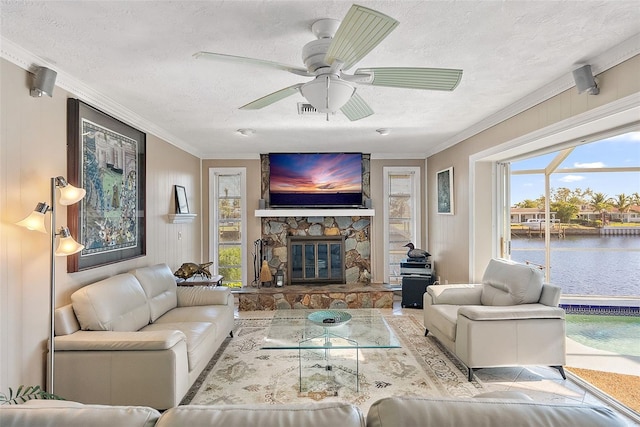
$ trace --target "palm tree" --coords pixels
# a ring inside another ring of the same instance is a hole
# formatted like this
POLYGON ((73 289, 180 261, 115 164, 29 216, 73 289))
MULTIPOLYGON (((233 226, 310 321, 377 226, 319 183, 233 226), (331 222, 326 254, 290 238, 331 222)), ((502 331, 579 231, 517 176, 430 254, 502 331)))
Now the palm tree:
MULTIPOLYGON (((631 205, 631 198, 623 193, 616 196, 612 203, 613 207, 617 208, 620 213, 623 214, 627 213, 630 209, 631 205)), ((624 217, 625 216, 621 215, 622 222, 624 222, 624 217)))
POLYGON ((592 194, 590 203, 594 210, 601 213, 601 220, 603 226, 605 222, 605 214, 611 206, 611 199, 607 195, 597 192, 592 194))
POLYGON ((522 201, 515 204, 514 207, 519 208, 537 208, 538 206, 538 202, 530 199, 526 199, 522 201))

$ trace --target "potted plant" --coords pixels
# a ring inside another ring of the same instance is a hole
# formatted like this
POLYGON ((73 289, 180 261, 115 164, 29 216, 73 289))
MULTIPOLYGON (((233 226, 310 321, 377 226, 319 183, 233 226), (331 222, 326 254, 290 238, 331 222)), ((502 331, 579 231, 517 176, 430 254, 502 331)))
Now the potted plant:
POLYGON ((38 385, 34 386, 26 386, 22 385, 14 392, 10 386, 8 394, 2 393, 0 391, 0 405, 11 404, 19 404, 34 399, 57 400, 64 400, 64 399, 56 395, 47 392, 38 385))

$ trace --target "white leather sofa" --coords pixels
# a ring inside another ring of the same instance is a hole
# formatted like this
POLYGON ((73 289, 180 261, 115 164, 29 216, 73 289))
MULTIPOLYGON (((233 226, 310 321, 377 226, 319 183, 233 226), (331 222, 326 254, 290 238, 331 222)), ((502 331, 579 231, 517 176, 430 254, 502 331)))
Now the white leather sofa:
POLYGON ((601 406, 565 403, 551 403, 535 402, 529 397, 518 392, 495 392, 468 398, 447 399, 441 398, 397 397, 384 398, 374 403, 367 412, 366 427, 395 427, 399 426, 426 427, 495 427, 499 426, 520 427, 577 427, 618 427, 627 426, 627 422, 610 409, 601 406), (503 393, 506 397, 498 397, 503 393))
POLYGON ((5 427, 39 427, 43 426, 90 427, 240 427, 252 426, 269 427, 395 427, 402 426, 421 427, 487 427, 492 426, 527 427, 551 426, 556 427, 620 427, 628 425, 624 419, 608 408, 594 405, 535 402, 518 392, 499 392, 469 398, 447 399, 442 398, 392 397, 379 400, 371 406, 366 416, 356 407, 350 404, 337 402, 281 405, 245 405, 181 406, 170 409, 161 414, 152 408, 145 407, 86 405, 71 402, 51 401, 30 401, 22 405, 0 406, 0 426, 5 427))
POLYGON ((85 403, 116 405, 138 405, 164 409, 177 406, 225 339, 232 334, 234 311, 233 297, 227 287, 178 287, 172 272, 166 264, 140 268, 86 286, 71 294, 72 304, 56 309, 55 365, 54 378, 55 394, 69 400, 85 403))
POLYGON ((481 284, 432 285, 428 287, 423 298, 423 307, 425 334, 431 333, 468 368, 468 379, 472 381, 474 369, 494 367, 533 365, 551 366, 559 370, 562 377, 566 379, 563 368, 566 359, 565 338, 565 311, 558 307, 561 291, 559 287, 544 283, 544 273, 536 267, 500 259, 492 259, 486 269, 481 284))

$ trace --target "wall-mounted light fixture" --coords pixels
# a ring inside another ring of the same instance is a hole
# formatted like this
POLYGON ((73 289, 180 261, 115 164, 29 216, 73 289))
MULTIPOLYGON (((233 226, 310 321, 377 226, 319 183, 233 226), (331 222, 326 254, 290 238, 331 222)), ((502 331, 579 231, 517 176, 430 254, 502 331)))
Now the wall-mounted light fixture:
POLYGON ((575 83, 579 93, 586 92, 591 95, 595 95, 599 94, 600 89, 599 89, 592 73, 591 66, 589 65, 584 65, 577 69, 572 72, 575 83))
POLYGON ((44 67, 38 67, 34 73, 34 81, 30 93, 32 97, 42 97, 43 94, 51 97, 55 86, 56 76, 57 78, 57 72, 48 68, 44 67))
POLYGON ((50 264, 49 335, 47 361, 47 383, 46 388, 49 393, 54 393, 54 364, 55 308, 55 256, 66 256, 74 254, 82 250, 85 246, 75 241, 71 235, 68 228, 64 226, 55 231, 56 223, 56 217, 54 208, 56 189, 60 189, 60 196, 59 203, 63 205, 69 205, 79 202, 86 194, 85 190, 71 185, 61 176, 51 179, 51 205, 41 201, 29 216, 16 224, 31 230, 47 233, 45 225, 45 216, 47 212, 51 212, 50 221, 50 264), (55 248, 56 236, 60 236, 58 247, 55 248))
POLYGON ((390 129, 388 128, 378 128, 380 129, 376 129, 376 132, 383 136, 389 135, 390 131, 390 129))

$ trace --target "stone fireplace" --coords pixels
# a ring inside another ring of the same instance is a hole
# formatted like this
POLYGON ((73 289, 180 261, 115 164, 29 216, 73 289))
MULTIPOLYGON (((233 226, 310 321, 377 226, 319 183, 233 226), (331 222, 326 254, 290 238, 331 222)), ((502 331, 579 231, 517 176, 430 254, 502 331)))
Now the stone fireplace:
MULTIPOLYGON (((314 274, 318 273, 316 280, 299 281, 300 277, 294 277, 300 268, 291 263, 289 251, 289 241, 307 237, 312 241, 321 241, 322 239, 342 241, 342 265, 341 284, 352 284, 369 285, 371 280, 370 241, 370 230, 373 210, 361 209, 307 209, 301 208, 290 214, 282 214, 287 209, 265 209, 261 216, 261 236, 268 244, 265 251, 272 274, 279 270, 285 274, 285 284, 324 285, 331 283, 338 283, 338 279, 334 277, 332 281, 324 280, 323 263, 314 261, 314 274)), ((263 200, 269 201, 269 156, 261 153, 261 195, 263 200)), ((365 200, 370 199, 370 154, 362 154, 362 195, 365 200)), ((318 251, 324 251, 319 247, 313 247, 314 259, 318 260, 318 251)), ((310 278, 311 271, 307 275, 301 274, 302 278, 310 278)), ((326 250, 333 250, 330 242, 326 250)), ((312 266, 305 263, 304 268, 312 266)))
POLYGON ((285 285, 298 284, 318 285, 331 283, 354 284, 370 284, 370 218, 355 216, 317 216, 315 217, 262 217, 262 238, 267 242, 266 253, 268 263, 273 272, 280 270, 285 273, 285 285))

